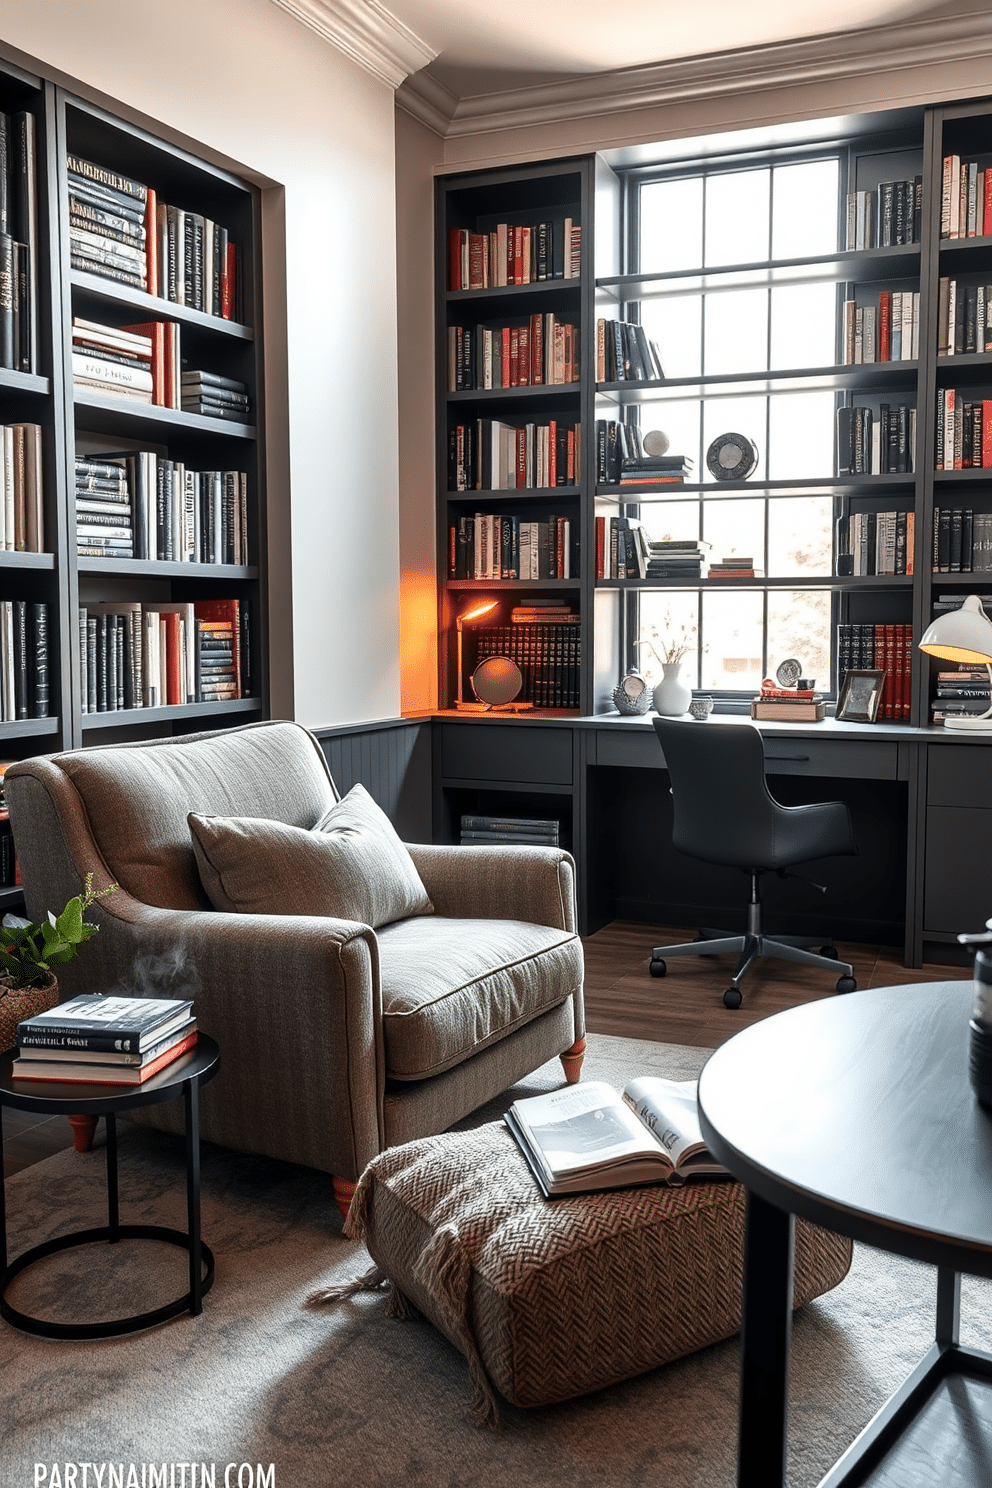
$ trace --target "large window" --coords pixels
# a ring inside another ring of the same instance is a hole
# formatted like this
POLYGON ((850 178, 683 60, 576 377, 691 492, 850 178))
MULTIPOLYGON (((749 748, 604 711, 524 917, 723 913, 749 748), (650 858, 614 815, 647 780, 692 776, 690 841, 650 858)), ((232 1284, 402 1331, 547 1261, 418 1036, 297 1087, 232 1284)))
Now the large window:
MULTIPOLYGON (((833 478, 836 395, 832 390, 778 390, 759 381, 755 389, 709 383, 680 397, 641 402, 637 413, 642 430, 661 429, 669 436, 671 451, 691 456, 702 491, 642 505, 641 516, 652 538, 701 538, 713 559, 751 559, 758 581, 755 588, 643 591, 639 597, 638 634, 642 640, 692 635, 695 685, 712 691, 753 692, 757 683, 785 657, 798 656, 823 690, 830 689, 831 591, 803 586, 808 577, 831 575, 834 498, 796 484, 833 478), (717 435, 730 431, 746 435, 758 446, 758 464, 746 487, 729 489, 708 474, 704 452, 717 435), (760 588, 760 578, 795 579, 795 587, 760 588)), ((838 249, 840 160, 836 156, 631 179, 631 269, 642 274, 686 275, 662 281, 661 292, 640 301, 639 318, 661 351, 667 380, 712 378, 837 364, 837 283, 816 277, 783 282, 770 272, 702 273, 732 265, 753 266, 833 254, 838 249)), ((640 648, 641 664, 650 676, 659 666, 649 646, 640 648)))

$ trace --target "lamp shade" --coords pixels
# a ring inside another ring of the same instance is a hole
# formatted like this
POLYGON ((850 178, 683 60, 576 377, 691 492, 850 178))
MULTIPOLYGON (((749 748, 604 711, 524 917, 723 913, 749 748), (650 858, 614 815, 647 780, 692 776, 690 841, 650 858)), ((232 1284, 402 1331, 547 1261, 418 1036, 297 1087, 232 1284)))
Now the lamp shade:
POLYGON ((986 616, 980 600, 976 595, 968 595, 960 609, 943 614, 934 619, 919 642, 919 648, 926 653, 945 660, 986 664, 992 663, 992 624, 986 616))

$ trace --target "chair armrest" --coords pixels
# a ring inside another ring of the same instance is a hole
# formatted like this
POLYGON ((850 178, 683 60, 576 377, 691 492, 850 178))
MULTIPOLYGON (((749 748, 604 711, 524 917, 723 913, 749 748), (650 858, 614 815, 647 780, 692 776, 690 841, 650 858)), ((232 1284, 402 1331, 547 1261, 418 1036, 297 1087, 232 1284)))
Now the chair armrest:
POLYGON ((559 849, 525 845, 465 846, 406 844, 438 914, 458 918, 510 919, 556 927, 575 934, 576 928, 575 879, 574 861, 568 853, 559 849))
POLYGON ((90 912, 102 929, 84 951, 104 950, 103 988, 192 997, 199 1026, 218 1041, 221 1052, 219 1075, 203 1091, 202 1135, 220 1144, 292 1161, 354 1179, 383 1145, 384 1066, 378 952, 375 934, 367 925, 322 917, 247 915, 151 908, 118 891, 90 912), (162 963, 171 971, 167 983, 161 983, 162 963), (141 986, 142 975, 159 974, 141 986))

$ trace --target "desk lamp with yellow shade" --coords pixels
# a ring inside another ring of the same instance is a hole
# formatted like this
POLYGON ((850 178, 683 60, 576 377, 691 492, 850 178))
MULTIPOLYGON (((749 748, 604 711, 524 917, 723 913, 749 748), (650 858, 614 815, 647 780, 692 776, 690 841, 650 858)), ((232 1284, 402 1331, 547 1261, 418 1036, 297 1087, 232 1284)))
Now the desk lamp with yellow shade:
MULTIPOLYGON (((933 620, 919 642, 919 649, 941 660, 987 667, 992 691, 992 624, 987 617, 978 595, 968 595, 960 609, 942 614, 933 620)), ((979 715, 944 717, 944 728, 949 730, 992 733, 992 705, 986 712, 979 715)))

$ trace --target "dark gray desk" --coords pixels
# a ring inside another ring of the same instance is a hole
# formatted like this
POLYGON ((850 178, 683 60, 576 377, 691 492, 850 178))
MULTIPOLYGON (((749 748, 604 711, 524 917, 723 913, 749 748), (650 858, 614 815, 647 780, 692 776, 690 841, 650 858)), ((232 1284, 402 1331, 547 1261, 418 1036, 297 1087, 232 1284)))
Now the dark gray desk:
POLYGON ((971 982, 940 982, 875 990, 804 1005, 750 1026, 721 1047, 708 1060, 698 1085, 702 1130, 711 1149, 749 1189, 746 1235, 738 1482, 744 1488, 784 1485, 794 1215, 869 1244, 939 1267, 935 1343, 905 1383, 822 1481, 821 1488, 865 1483, 985 1488, 992 1479, 992 1354, 962 1349, 958 1341, 961 1271, 992 1278, 992 1117, 975 1102, 967 1072, 971 982))

